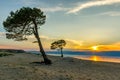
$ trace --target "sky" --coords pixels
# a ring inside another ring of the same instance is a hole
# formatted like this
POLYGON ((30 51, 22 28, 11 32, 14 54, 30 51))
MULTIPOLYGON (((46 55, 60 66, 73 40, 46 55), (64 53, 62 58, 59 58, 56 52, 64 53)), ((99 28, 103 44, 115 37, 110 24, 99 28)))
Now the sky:
POLYGON ((41 9, 47 17, 46 19, 46 23, 40 27, 39 32, 43 46, 45 50, 50 50, 50 46, 53 41, 63 39, 67 42, 67 45, 65 47, 66 50, 91 50, 91 47, 96 46, 97 46, 98 49, 102 51, 103 50, 111 51, 115 50, 120 51, 120 34, 119 36, 120 28, 120 0, 1 0, 0 3, 0 48, 20 49, 29 50, 38 50, 38 45, 34 43, 31 42, 35 41, 34 35, 28 36, 28 41, 24 41, 20 42, 15 41, 6 39, 5 35, 6 31, 4 29, 3 24, 2 26, 3 20, 4 22, 11 11, 15 11, 23 7, 31 7, 31 8, 35 7, 41 9))

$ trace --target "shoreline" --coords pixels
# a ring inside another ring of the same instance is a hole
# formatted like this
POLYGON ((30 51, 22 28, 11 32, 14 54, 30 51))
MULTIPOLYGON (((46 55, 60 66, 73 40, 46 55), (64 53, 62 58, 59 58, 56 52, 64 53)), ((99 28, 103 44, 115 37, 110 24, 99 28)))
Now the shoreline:
POLYGON ((115 57, 103 56, 98 56, 94 55, 92 56, 75 56, 74 58, 80 59, 93 61, 98 62, 109 62, 116 63, 120 63, 120 57, 115 57))
MULTIPOLYGON (((72 57, 73 58, 86 60, 98 62, 98 61, 103 62, 107 62, 120 63, 120 57, 116 57, 108 56, 104 56, 90 55, 66 55, 66 54, 63 56, 68 57, 72 57)), ((60 56, 60 54, 47 54, 49 55, 56 56, 60 56)))

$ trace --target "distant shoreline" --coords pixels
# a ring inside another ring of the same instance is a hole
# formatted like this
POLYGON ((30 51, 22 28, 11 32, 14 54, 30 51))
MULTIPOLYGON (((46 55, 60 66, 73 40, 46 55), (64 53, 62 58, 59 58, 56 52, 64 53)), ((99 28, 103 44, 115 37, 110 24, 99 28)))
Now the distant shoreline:
POLYGON ((0 49, 0 52, 7 52, 20 53, 25 53, 25 51, 20 49, 0 49))
MULTIPOLYGON (((96 61, 109 62, 120 63, 120 51, 108 51, 96 52, 93 54, 92 52, 88 51, 80 51, 82 52, 78 51, 80 52, 76 51, 65 51, 63 52, 65 57, 71 57, 79 59, 87 60, 96 61)), ((20 53, 24 53, 27 52, 23 50, 17 49, 0 49, 0 52, 5 52, 20 53)), ((46 51, 46 53, 47 55, 60 56, 60 53, 57 51, 46 51)), ((39 51, 26 51, 29 52, 35 54, 40 54, 39 51)))

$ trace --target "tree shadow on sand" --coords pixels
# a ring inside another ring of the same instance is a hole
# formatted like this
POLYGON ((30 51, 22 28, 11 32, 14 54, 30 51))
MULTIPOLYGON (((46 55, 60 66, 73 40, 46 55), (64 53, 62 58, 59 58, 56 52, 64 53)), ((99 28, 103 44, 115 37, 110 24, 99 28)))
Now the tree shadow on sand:
MULTIPOLYGON (((29 64, 38 65, 46 65, 45 63, 44 61, 39 61, 41 62, 32 62, 29 64)), ((50 64, 46 64, 48 65, 52 65, 50 64)))

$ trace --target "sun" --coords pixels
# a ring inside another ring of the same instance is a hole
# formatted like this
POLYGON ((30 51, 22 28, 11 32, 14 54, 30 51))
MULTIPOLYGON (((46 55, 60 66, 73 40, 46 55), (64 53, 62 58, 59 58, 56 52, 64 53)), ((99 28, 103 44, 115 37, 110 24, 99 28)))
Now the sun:
POLYGON ((100 49, 98 47, 100 46, 92 46, 91 49, 95 51, 98 51, 100 49))

